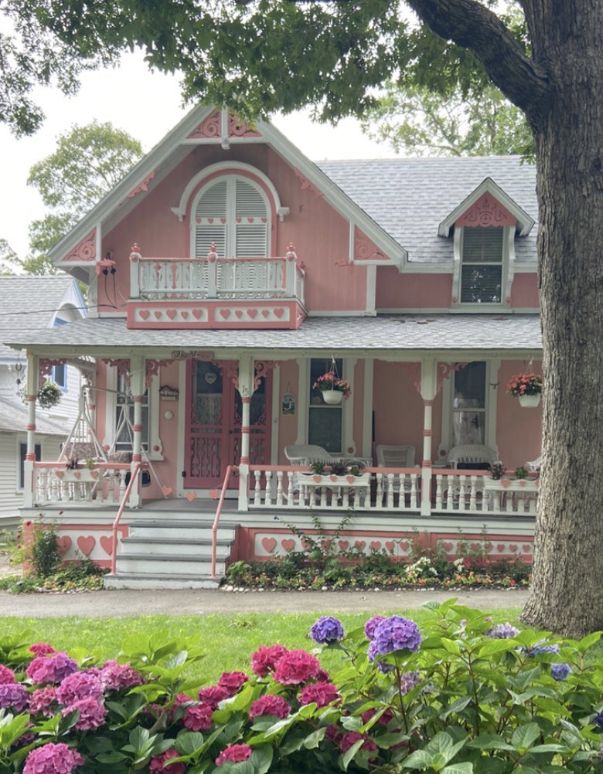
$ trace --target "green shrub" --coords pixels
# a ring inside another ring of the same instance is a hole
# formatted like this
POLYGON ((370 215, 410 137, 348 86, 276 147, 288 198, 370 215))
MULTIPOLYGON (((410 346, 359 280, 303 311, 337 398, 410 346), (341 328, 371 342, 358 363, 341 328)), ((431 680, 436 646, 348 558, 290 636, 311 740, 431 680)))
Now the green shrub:
POLYGON ((58 536, 53 528, 45 524, 40 523, 34 526, 33 537, 31 547, 31 556, 30 560, 32 573, 37 577, 45 578, 52 575, 61 562, 61 555, 58 540, 58 536))
POLYGON ((173 774, 328 774, 339 771, 385 774, 415 770, 448 774, 527 774, 573 772, 580 774, 601 771, 600 749, 603 731, 603 667, 598 632, 579 641, 554 639, 545 632, 515 629, 507 623, 494 626, 485 613, 450 602, 428 605, 420 631, 410 620, 394 616, 346 633, 336 618, 321 618, 312 626, 313 651, 291 651, 271 645, 252 654, 250 673, 223 673, 216 685, 201 689, 186 679, 187 665, 202 659, 203 651, 192 637, 177 642, 133 635, 116 662, 96 665, 85 657, 79 664, 39 643, 31 648, 23 637, 0 637, 0 772, 49 771, 84 774, 122 774, 163 771, 173 774), (316 658, 326 648, 341 656, 331 675, 323 672, 316 658), (61 768, 43 768, 40 759, 53 757, 61 768))

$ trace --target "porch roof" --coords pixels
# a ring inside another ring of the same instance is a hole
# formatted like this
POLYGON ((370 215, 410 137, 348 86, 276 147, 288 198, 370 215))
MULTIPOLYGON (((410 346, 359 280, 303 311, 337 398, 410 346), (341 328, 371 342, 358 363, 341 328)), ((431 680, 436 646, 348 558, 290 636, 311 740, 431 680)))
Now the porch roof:
POLYGON ((152 350, 255 350, 264 352, 268 350, 321 351, 329 352, 366 350, 387 352, 404 351, 465 352, 482 351, 511 351, 537 353, 541 348, 540 321, 538 315, 443 314, 439 315, 380 315, 376 317, 309 317, 298 330, 209 330, 178 329, 168 330, 128 329, 125 318, 90 318, 76 321, 56 329, 44 329, 13 334, 6 342, 14 347, 29 348, 35 351, 54 349, 100 354, 133 348, 152 350))

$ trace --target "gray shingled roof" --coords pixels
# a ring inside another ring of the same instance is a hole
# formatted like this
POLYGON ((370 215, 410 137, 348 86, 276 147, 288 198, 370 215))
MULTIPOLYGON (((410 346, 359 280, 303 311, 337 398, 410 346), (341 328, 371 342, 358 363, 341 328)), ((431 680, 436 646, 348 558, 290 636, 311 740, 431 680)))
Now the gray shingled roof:
MULTIPOLYGON (((485 178, 490 177, 537 222, 536 171, 533 165, 521 162, 521 158, 516 156, 497 156, 499 157, 391 159, 338 161, 325 160, 316 163, 334 182, 403 247, 409 252, 409 262, 452 262, 452 239, 438 238, 438 226, 485 178)), ((536 260, 537 224, 526 237, 516 238, 516 260, 521 263, 536 260)))
POLYGON ((537 350, 541 349, 540 322, 538 315, 447 314, 443 315, 386 315, 375 317, 350 317, 308 318, 298 330, 129 330, 125 318, 99 318, 79 320, 59 328, 15 335, 11 341, 21 345, 34 344, 48 346, 88 348, 99 347, 97 353, 111 349, 132 347, 182 349, 238 349, 245 348, 264 351, 271 348, 296 350, 319 349, 338 351, 360 349, 391 350, 537 350))
MULTIPOLYGON (((3 394, 0 400, 0 432, 16 433, 17 432, 25 432, 27 424, 29 424, 27 407, 16 398, 10 398, 3 394)), ((64 421, 55 421, 42 415, 38 412, 36 418, 36 428, 38 433, 48 435, 53 435, 66 437, 67 431, 64 421)))
POLYGON ((54 315, 74 281, 69 275, 58 275, 56 276, 0 276, 0 360, 7 359, 14 361, 18 356, 16 352, 3 344, 7 339, 23 332, 49 327, 52 323, 54 315))

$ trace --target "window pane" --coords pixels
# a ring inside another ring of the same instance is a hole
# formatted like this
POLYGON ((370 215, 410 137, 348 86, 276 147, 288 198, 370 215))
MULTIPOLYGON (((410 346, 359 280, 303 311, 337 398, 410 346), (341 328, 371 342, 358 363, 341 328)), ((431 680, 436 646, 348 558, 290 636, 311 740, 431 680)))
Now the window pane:
POLYGON ((342 410, 340 406, 330 406, 328 407, 310 407, 309 414, 309 422, 308 443, 320 446, 330 453, 338 453, 342 451, 341 445, 342 429, 342 410))
POLYGON ((53 367, 53 379, 55 383, 59 386, 63 388, 66 386, 66 367, 64 364, 60 364, 53 367))
POLYGON ((461 288, 461 303, 501 303, 502 266, 491 266, 485 265, 465 265, 462 267, 461 288))
POLYGON ((469 444, 484 444, 485 434, 485 412, 481 411, 457 411, 453 413, 453 446, 469 444))
POLYGON ((466 365, 458 370, 454 374, 454 408, 485 408, 486 381, 486 362, 474 362, 466 365))
POLYGON ((463 232, 463 262, 490 263, 501 263, 503 250, 503 228, 465 228, 463 232))

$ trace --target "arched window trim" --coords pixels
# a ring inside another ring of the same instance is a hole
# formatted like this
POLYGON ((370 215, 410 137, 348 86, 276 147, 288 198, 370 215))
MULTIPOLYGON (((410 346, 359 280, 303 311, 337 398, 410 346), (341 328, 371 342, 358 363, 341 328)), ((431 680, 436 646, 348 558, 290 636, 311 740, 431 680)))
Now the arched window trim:
MULTIPOLYGON (((199 201, 206 191, 223 180, 233 179, 234 181, 241 180, 252 185, 260 194, 266 207, 268 240, 267 249, 267 256, 274 255, 276 251, 276 240, 273 228, 274 220, 274 205, 261 182, 252 175, 243 170, 239 171, 230 170, 223 173, 216 173, 202 183, 191 200, 190 207, 188 214, 190 223, 189 234, 189 248, 191 257, 195 255, 196 225, 194 215, 199 201)), ((231 207, 231 202, 227 199, 227 207, 231 207)))
POLYGON ((228 174, 240 174, 255 181, 263 187, 270 201, 270 207, 275 215, 282 221, 289 212, 289 208, 282 206, 279 195, 272 181, 260 170, 247 163, 234 161, 220 162, 208 166, 193 176, 184 189, 178 206, 170 208, 181 222, 192 209, 188 207, 192 197, 198 193, 199 188, 212 178, 228 174))

